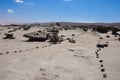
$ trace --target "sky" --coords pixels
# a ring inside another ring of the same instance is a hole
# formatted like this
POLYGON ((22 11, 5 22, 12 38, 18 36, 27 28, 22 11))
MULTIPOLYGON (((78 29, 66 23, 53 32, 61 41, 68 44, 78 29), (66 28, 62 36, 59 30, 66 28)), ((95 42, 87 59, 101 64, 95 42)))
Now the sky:
POLYGON ((120 22, 120 0, 0 0, 0 24, 4 24, 19 23, 31 23, 38 22, 80 22, 91 23, 102 22, 107 23, 120 22))

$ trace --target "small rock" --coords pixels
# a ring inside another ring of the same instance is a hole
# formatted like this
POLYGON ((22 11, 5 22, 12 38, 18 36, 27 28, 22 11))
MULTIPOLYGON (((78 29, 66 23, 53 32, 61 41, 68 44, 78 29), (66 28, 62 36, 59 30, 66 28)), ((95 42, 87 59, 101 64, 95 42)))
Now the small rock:
POLYGON ((3 54, 1 53, 0 53, 1 56, 3 54))
POLYGON ((72 34, 72 36, 75 36, 75 34, 72 34))
POLYGON ((14 51, 14 53, 17 53, 17 51, 14 51))
POLYGON ((103 78, 107 78, 107 75, 105 74, 103 74, 103 78))
POLYGON ((103 39, 103 37, 100 37, 100 39, 103 39))
POLYGON ((99 62, 103 62, 103 60, 99 60, 99 62))
POLYGON ((22 50, 19 50, 19 52, 22 52, 22 50))
POLYGON ((45 69, 40 68, 40 71, 45 71, 45 69))
POLYGON ((36 46, 37 49, 40 47, 36 46))
POLYGON ((101 72, 105 72, 105 71, 104 67, 102 70, 101 68, 101 72))
POLYGON ((70 51, 75 51, 72 49, 67 49, 70 51))
POLYGON ((70 41, 68 42, 72 43, 76 43, 76 41, 72 38, 68 40, 70 41))
POLYGON ((7 54, 9 54, 8 50, 6 53, 7 54))
POLYGON ((101 66, 102 67, 104 67, 102 63, 101 66))

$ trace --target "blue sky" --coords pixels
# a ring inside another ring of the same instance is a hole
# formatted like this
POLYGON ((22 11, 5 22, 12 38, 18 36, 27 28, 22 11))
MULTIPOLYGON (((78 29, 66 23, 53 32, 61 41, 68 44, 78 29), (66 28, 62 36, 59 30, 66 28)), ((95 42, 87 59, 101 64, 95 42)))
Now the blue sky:
POLYGON ((120 0, 0 0, 0 24, 17 23, 21 23, 38 22, 60 22, 58 21, 67 22, 120 22, 120 0))

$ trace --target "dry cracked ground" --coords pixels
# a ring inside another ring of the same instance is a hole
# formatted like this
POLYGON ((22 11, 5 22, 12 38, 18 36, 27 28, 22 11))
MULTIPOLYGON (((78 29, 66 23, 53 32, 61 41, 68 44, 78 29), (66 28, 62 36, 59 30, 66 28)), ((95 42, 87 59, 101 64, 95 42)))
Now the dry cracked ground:
POLYGON ((9 40, 11 39, 4 39, 2 38, 6 35, 3 34, 10 30, 9 29, 1 27, 2 31, 0 31, 0 80, 120 80, 120 75, 119 77, 120 71, 120 61, 119 63, 120 57, 120 41, 118 41, 117 37, 113 36, 110 32, 106 34, 101 34, 94 32, 93 33, 90 29, 88 32, 84 32, 84 31, 80 29, 72 30, 66 30, 60 31, 60 35, 65 35, 65 38, 70 38, 72 34, 75 34, 74 38, 76 41, 76 43, 70 43, 66 40, 62 42, 59 44, 52 44, 46 41, 47 42, 29 42, 25 41, 28 40, 22 36, 23 34, 28 33, 42 28, 31 28, 30 30, 26 31, 18 30, 14 32, 15 39, 9 40), (96 46, 99 43, 107 43, 108 45, 107 47, 98 49, 96 46), (105 36, 109 35, 110 37, 108 38, 105 36), (100 36, 104 38, 100 40, 100 36))

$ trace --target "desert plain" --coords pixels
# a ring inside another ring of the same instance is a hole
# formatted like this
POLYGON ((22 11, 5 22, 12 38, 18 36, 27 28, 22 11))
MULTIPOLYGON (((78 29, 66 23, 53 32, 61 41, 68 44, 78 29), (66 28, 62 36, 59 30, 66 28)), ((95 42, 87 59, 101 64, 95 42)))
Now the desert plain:
POLYGON ((22 30, 17 30, 13 32, 15 39, 2 39, 6 36, 4 34, 8 32, 9 31, 14 29, 14 27, 9 28, 7 27, 0 27, 0 80, 120 80, 120 41, 118 40, 119 36, 114 36, 110 30, 108 33, 101 33, 95 32, 90 29, 87 31, 82 30, 84 29, 78 29, 80 28, 69 30, 60 30, 58 35, 64 35, 64 39, 61 43, 53 44, 47 41, 43 42, 37 41, 27 41, 28 39, 22 36, 27 33, 29 33, 35 31, 42 30, 46 27, 32 27, 28 30, 25 31, 21 29, 22 30), (74 38, 75 42, 76 43, 71 43, 67 40, 66 39, 69 38, 74 38), (97 47, 97 44, 107 44, 107 46, 101 48, 97 47))

